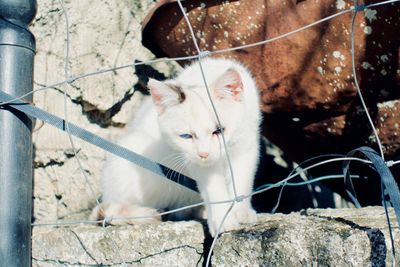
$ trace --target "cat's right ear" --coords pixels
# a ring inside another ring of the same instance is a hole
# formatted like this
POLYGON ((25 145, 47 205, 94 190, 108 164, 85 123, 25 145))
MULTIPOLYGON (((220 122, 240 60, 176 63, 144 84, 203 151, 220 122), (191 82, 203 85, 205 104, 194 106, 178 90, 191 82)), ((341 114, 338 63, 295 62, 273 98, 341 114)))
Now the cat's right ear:
POLYGON ((215 81, 213 86, 216 94, 219 98, 230 98, 235 100, 236 101, 241 101, 243 93, 243 86, 242 79, 240 73, 236 70, 232 68, 230 68, 224 73, 215 81))
POLYGON ((157 108, 158 113, 161 114, 165 111, 165 109, 171 106, 181 103, 185 98, 184 94, 180 88, 174 85, 152 79, 149 79, 148 85, 153 102, 157 108))

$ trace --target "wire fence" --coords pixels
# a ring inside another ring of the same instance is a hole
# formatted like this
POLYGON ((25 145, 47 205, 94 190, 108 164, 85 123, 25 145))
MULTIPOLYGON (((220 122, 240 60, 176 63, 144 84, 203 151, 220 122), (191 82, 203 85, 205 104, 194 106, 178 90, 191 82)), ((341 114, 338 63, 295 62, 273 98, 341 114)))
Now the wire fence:
MULTIPOLYGON (((347 9, 331 15, 290 32, 276 37, 259 42, 215 51, 202 51, 199 47, 196 37, 185 9, 180 0, 176 3, 179 7, 190 30, 190 35, 198 55, 175 58, 165 58, 150 60, 112 67, 113 68, 102 69, 91 72, 73 75, 70 71, 70 64, 71 60, 70 51, 70 47, 71 43, 70 34, 71 23, 69 13, 64 3, 64 0, 58 0, 59 7, 64 16, 65 30, 64 80, 56 83, 40 87, 27 94, 17 98, 22 99, 30 94, 37 93, 41 91, 54 89, 62 85, 73 86, 76 81, 93 76, 146 64, 152 64, 160 62, 190 60, 198 60, 200 64, 200 68, 206 89, 209 90, 208 86, 201 62, 206 57, 221 53, 264 45, 271 42, 296 34, 317 25, 348 13, 352 13, 352 19, 350 35, 351 37, 351 45, 350 50, 352 62, 352 71, 356 88, 366 115, 371 126, 383 160, 384 156, 382 145, 375 127, 370 115, 359 86, 356 72, 354 30, 354 22, 358 13, 368 8, 377 8, 400 1, 398 0, 383 1, 366 5, 358 5, 357 0, 353 1, 353 6, 347 9)), ((226 154, 234 193, 234 198, 218 202, 202 202, 161 213, 161 215, 169 214, 191 208, 206 205, 215 205, 223 203, 231 203, 229 210, 227 211, 211 245, 206 261, 206 266, 210 265, 212 252, 220 234, 220 230, 226 218, 236 203, 253 196, 281 186, 290 185, 290 180, 303 173, 319 166, 335 162, 354 161, 369 165, 371 161, 361 158, 353 157, 335 156, 329 159, 321 161, 312 165, 300 165, 301 168, 295 168, 289 176, 276 183, 268 184, 258 188, 249 195, 243 196, 237 194, 234 175, 231 164, 229 154, 226 154)), ((54 226, 58 227, 85 224, 101 224, 105 234, 112 242, 114 250, 115 256, 119 258, 120 263, 124 265, 124 260, 120 253, 120 247, 124 244, 118 244, 114 241, 107 225, 113 221, 124 220, 128 218, 107 217, 103 220, 93 221, 86 220, 68 221, 40 222, 31 224, 36 227, 54 226)), ((66 128, 73 156, 79 167, 82 176, 94 199, 96 199, 96 205, 100 205, 95 190, 80 159, 80 155, 72 137, 69 127, 69 111, 67 107, 68 96, 66 90, 63 90, 64 98, 63 116, 66 122, 66 128)), ((219 118, 208 91, 209 99, 220 126, 219 118)), ((400 161, 387 161, 386 164, 390 167, 400 163, 400 161)), ((224 134, 222 133, 223 144, 225 148, 224 151, 228 151, 225 140, 224 134)), ((321 180, 317 178, 304 183, 310 183, 321 180)), ((2 105, 11 103, 11 101, 0 103, 2 105)), ((139 219, 145 217, 136 217, 128 219, 139 219)), ((393 250, 393 265, 394 263, 394 247, 393 250)))

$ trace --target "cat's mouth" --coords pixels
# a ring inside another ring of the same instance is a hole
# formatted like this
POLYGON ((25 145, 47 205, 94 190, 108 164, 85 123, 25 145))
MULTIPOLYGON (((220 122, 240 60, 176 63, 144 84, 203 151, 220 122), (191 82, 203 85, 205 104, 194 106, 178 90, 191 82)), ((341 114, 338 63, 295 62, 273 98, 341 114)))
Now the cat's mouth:
POLYGON ((196 158, 194 161, 194 163, 200 166, 204 166, 203 167, 212 165, 215 161, 215 159, 211 158, 204 159, 202 158, 196 158))

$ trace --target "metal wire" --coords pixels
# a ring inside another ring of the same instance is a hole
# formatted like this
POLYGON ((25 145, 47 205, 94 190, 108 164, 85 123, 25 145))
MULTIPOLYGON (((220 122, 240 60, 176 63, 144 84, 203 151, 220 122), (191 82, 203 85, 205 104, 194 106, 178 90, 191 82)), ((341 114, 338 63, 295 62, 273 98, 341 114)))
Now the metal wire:
MULTIPOLYGON (((15 98, 15 99, 21 99, 31 94, 41 91, 54 88, 64 84, 70 84, 74 81, 92 76, 144 64, 151 64, 160 62, 199 59, 200 69, 209 98, 216 117, 217 123, 221 126, 217 111, 212 101, 201 62, 204 55, 211 55, 244 49, 262 45, 293 35, 339 16, 353 12, 352 24, 351 45, 352 65, 353 75, 357 91, 370 124, 374 132, 375 137, 379 147, 382 158, 384 158, 383 149, 376 130, 369 113, 357 81, 355 68, 354 49, 354 25, 355 17, 358 11, 357 1, 354 1, 354 6, 346 10, 334 14, 282 35, 255 43, 214 51, 201 51, 199 47, 190 22, 180 0, 177 0, 179 6, 190 30, 194 45, 198 53, 197 55, 184 57, 157 59, 118 66, 72 76, 69 73, 69 63, 70 43, 68 15, 63 0, 59 0, 65 18, 66 28, 66 38, 65 61, 64 72, 65 80, 54 84, 38 88, 31 92, 15 98)), ((218 230, 211 246, 210 252, 207 257, 206 266, 210 265, 211 254, 216 243, 222 225, 237 200, 237 193, 235 183, 233 170, 229 156, 229 152, 226 145, 224 134, 222 132, 222 138, 231 175, 233 189, 235 198, 229 200, 217 202, 202 202, 158 214, 164 215, 203 205, 210 205, 231 203, 218 230)), ((370 165, 370 161, 359 158, 340 157, 319 162, 294 173, 279 182, 262 187, 243 198, 248 198, 254 195, 262 193, 282 185, 303 172, 322 165, 340 161, 358 161, 370 165)), ((99 203, 89 180, 78 157, 76 149, 68 127, 66 95, 64 90, 64 113, 68 135, 70 140, 71 146, 80 169, 98 205, 99 203)), ((32 226, 67 226, 81 224, 98 224, 106 221, 95 221, 81 220, 83 221, 37 223, 33 223, 32 226)), ((400 1, 400 0, 391 0, 365 5, 363 8, 377 7, 400 1)), ((106 235, 112 240, 114 248, 123 262, 118 246, 105 229, 106 235)), ((400 161, 389 161, 388 165, 392 166, 400 163, 400 161)), ((127 219, 140 219, 150 216, 143 216, 141 217, 131 217, 127 219)), ((1 103, 0 105, 10 104, 13 100, 1 103)), ((120 220, 128 218, 112 218, 112 220, 120 220)), ((313 179, 310 183, 316 180, 313 179)))
POLYGON ((232 165, 230 157, 225 138, 224 129, 221 124, 220 119, 212 98, 211 95, 202 64, 203 54, 204 52, 200 50, 194 33, 193 28, 182 4, 180 0, 176 0, 180 8, 189 29, 192 39, 194 45, 198 53, 198 60, 201 74, 205 87, 207 94, 209 100, 215 116, 217 121, 218 126, 221 132, 222 141, 230 173, 233 191, 236 200, 237 196, 238 198, 236 187, 234 174, 232 165))
MULTIPOLYGON (((72 136, 70 129, 68 120, 67 101, 67 95, 64 89, 64 118, 66 130, 75 159, 79 167, 80 171, 84 178, 86 183, 95 199, 96 203, 100 210, 103 210, 93 188, 79 158, 72 136)), ((64 0, 59 0, 64 16, 65 20, 66 41, 65 44, 65 58, 64 73, 66 81, 70 81, 69 74, 69 65, 70 45, 69 22, 69 17, 66 9, 64 4, 64 0)), ((120 252, 118 245, 104 226, 103 228, 104 232, 111 241, 113 246, 114 251, 118 256, 122 264, 123 262, 123 258, 120 252)), ((70 82, 67 82, 67 86, 71 84, 70 82)))

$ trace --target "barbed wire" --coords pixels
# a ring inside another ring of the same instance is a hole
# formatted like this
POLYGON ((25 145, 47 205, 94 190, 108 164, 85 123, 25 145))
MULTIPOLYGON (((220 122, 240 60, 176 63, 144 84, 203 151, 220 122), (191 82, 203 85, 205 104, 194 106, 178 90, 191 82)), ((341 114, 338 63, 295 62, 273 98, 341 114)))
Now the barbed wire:
MULTIPOLYGON (((156 59, 122 65, 111 68, 102 69, 77 75, 70 75, 69 70, 69 55, 70 51, 69 22, 68 14, 63 0, 59 0, 64 16, 66 28, 65 49, 64 81, 38 88, 28 93, 9 101, 0 103, 0 106, 9 104, 16 100, 21 99, 31 94, 49 89, 53 89, 59 86, 66 84, 70 85, 77 80, 118 70, 146 64, 152 64, 160 62, 175 61, 183 61, 197 59, 199 60, 200 69, 212 107, 219 125, 220 123, 217 111, 210 96, 204 72, 201 63, 202 59, 206 56, 260 46, 295 34, 342 15, 352 12, 351 39, 352 72, 358 95, 362 103, 362 105, 372 129, 380 150, 381 157, 384 161, 383 149, 377 132, 369 113, 360 89, 358 83, 355 69, 354 48, 354 23, 357 13, 367 8, 378 7, 392 3, 399 2, 400 0, 391 0, 365 5, 358 5, 357 1, 355 0, 350 8, 326 17, 284 34, 255 43, 224 49, 212 51, 201 51, 199 47, 190 22, 180 0, 177 1, 189 29, 198 54, 192 56, 156 59)), ((211 255, 224 222, 236 202, 244 198, 249 198, 257 194, 263 193, 274 188, 281 186, 302 173, 322 165, 342 161, 356 161, 367 164, 372 162, 361 158, 347 157, 343 157, 325 160, 299 170, 278 182, 259 189, 246 196, 239 196, 237 195, 233 171, 229 157, 229 152, 226 145, 224 135, 222 134, 223 143, 228 162, 234 194, 234 199, 215 202, 202 202, 160 213, 156 216, 165 215, 184 210, 205 205, 214 205, 231 203, 220 225, 214 238, 206 260, 206 266, 209 266, 211 259, 211 255)), ((135 217, 108 217, 103 220, 91 221, 90 220, 54 222, 32 223, 32 226, 67 226, 83 224, 102 224, 106 235, 113 243, 113 247, 123 264, 123 259, 119 251, 118 245, 112 237, 107 231, 106 224, 111 223, 115 220, 138 219, 148 218, 153 216, 137 216, 135 217)), ((64 92, 64 116, 66 123, 66 127, 71 147, 81 172, 92 194, 96 200, 96 204, 101 207, 88 177, 82 166, 68 126, 67 97, 65 89, 64 92)), ((400 164, 400 160, 386 162, 389 167, 400 164)))

